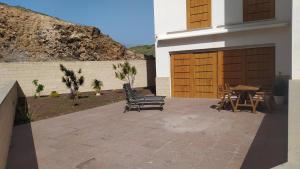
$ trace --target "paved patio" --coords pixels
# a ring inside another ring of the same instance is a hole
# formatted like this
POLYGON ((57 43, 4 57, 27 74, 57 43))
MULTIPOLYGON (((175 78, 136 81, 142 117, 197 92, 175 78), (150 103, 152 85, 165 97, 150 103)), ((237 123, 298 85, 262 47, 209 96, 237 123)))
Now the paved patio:
POLYGON ((34 169, 38 168, 43 169, 203 169, 228 169, 247 168, 251 169, 270 168, 285 162, 287 158, 287 114, 282 112, 268 114, 260 113, 254 114, 247 112, 237 112, 223 111, 219 112, 208 107, 216 103, 215 100, 172 99, 168 100, 163 112, 156 110, 147 110, 140 112, 134 111, 122 114, 124 102, 117 103, 50 119, 35 122, 30 125, 26 125, 15 127, 8 163, 8 169, 34 169))

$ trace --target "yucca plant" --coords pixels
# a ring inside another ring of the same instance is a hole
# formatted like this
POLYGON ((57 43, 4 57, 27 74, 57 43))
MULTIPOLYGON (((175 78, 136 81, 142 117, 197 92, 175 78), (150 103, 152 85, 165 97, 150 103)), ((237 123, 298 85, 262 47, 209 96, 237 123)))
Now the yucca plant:
POLYGON ((84 78, 85 77, 81 76, 82 71, 80 68, 77 72, 77 76, 76 73, 72 70, 67 69, 64 65, 60 64, 60 69, 64 74, 64 76, 62 78, 62 82, 65 83, 66 87, 70 89, 70 95, 73 100, 76 106, 77 102, 79 93, 78 94, 79 88, 79 87, 83 85, 84 83, 84 78), (78 76, 80 77, 77 77, 78 76))
POLYGON ((35 98, 40 97, 40 93, 44 90, 44 85, 39 83, 37 79, 35 80, 32 81, 32 82, 34 85, 36 87, 34 96, 35 98))
POLYGON ((92 83, 92 86, 95 91, 97 96, 100 95, 101 95, 101 90, 103 86, 103 82, 100 80, 94 79, 92 83))
POLYGON ((133 86, 135 79, 136 73, 137 75, 137 70, 135 66, 131 66, 129 62, 127 61, 123 62, 125 63, 116 64, 118 65, 113 64, 113 68, 115 71, 115 76, 116 78, 127 82, 132 86, 133 86))

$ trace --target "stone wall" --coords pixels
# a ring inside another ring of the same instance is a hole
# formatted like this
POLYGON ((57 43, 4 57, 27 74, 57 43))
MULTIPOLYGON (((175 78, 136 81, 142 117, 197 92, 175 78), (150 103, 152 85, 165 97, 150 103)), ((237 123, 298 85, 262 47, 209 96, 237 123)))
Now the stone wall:
POLYGON ((10 143, 14 121, 15 112, 17 104, 18 98, 20 97, 24 97, 24 95, 22 91, 17 82, 13 81, 14 82, 7 82, 6 85, 2 84, 0 88, 0 134, 1 132, 0 139, 0 169, 5 169, 10 143))
MULTIPOLYGON (((45 84, 45 89, 42 93, 42 95, 49 95, 51 91, 56 91, 60 93, 68 93, 69 91, 66 87, 62 82, 61 79, 63 75, 59 68, 59 64, 63 64, 67 67, 77 71, 80 67, 82 70, 82 74, 85 78, 85 84, 80 88, 80 92, 93 91, 91 86, 93 79, 97 78, 98 79, 103 81, 104 85, 103 90, 117 89, 121 89, 124 82, 115 78, 115 74, 112 65, 115 64, 122 63, 125 61, 94 61, 90 62, 31 62, 9 63, 0 63, 0 86, 9 81, 13 80, 17 80, 22 88, 26 96, 33 96, 35 88, 32 83, 33 79, 38 79, 40 83, 45 84)), ((136 66, 138 73, 135 82, 134 87, 140 87, 155 86, 155 60, 133 60, 128 62, 136 66)))

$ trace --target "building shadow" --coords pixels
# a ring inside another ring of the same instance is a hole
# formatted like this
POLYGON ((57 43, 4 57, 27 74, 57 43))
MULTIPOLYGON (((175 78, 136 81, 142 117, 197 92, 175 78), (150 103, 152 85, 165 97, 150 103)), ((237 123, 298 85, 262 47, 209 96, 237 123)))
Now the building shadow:
POLYGON ((27 102, 25 97, 21 97, 18 101, 16 112, 15 126, 13 130, 10 148, 7 161, 7 169, 38 169, 38 165, 36 152, 31 124, 31 123, 27 121, 28 115, 27 102))
POLYGON ((269 113, 266 114, 254 139, 251 145, 242 165, 241 169, 267 169, 272 168, 287 162, 288 146, 288 114, 286 109, 284 112, 278 112, 269 114, 269 113))

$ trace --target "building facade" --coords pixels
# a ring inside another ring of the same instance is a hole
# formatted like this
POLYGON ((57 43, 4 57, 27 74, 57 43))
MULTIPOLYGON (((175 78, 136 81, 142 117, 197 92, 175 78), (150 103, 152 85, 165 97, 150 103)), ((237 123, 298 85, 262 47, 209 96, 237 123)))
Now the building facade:
POLYGON ((175 0, 154 0, 155 27, 156 45, 156 69, 157 73, 156 82, 157 94, 172 97, 198 97, 211 98, 216 97, 216 86, 221 85, 225 83, 234 84, 238 83, 259 85, 265 87, 270 87, 274 82, 275 77, 280 74, 290 78, 289 84, 288 121, 288 162, 274 168, 283 169, 289 169, 300 168, 300 137, 299 133, 300 129, 300 106, 299 102, 300 94, 300 0, 175 0))
POLYGON ((291 76, 292 66, 291 58, 292 52, 291 26, 292 14, 292 0, 179 0, 154 0, 155 29, 156 43, 156 82, 157 94, 172 97, 199 98, 216 98, 218 94, 217 87, 226 83, 232 85, 241 84, 256 85, 266 88, 271 88, 275 80, 276 75, 280 74, 289 77, 291 76))

